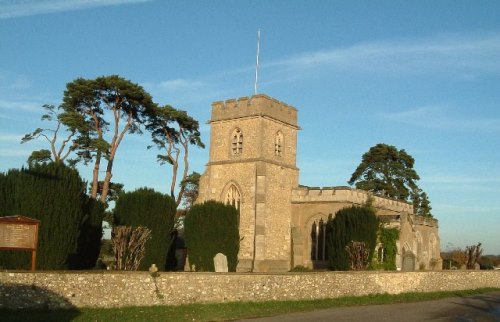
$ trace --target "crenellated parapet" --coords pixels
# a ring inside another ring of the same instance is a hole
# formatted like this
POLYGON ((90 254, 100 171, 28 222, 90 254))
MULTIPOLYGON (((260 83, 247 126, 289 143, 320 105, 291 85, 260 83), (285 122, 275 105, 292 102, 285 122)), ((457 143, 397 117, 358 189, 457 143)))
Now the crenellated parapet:
POLYGON ((249 97, 243 97, 236 99, 231 99, 224 101, 217 101, 212 104, 212 109, 211 122, 235 119, 252 116, 266 116, 280 121, 293 126, 297 128, 297 111, 294 107, 263 94, 260 94, 249 97))
POLYGON ((414 215, 409 218, 411 220, 412 224, 417 225, 433 227, 438 227, 438 220, 430 217, 416 216, 414 215))
POLYGON ((363 190, 355 189, 348 187, 325 187, 321 188, 300 186, 299 188, 292 190, 292 203, 323 203, 334 202, 351 203, 360 205, 365 204, 372 196, 372 205, 376 208, 381 209, 385 209, 400 213, 404 213, 413 214, 413 207, 411 204, 393 199, 375 196, 368 192, 363 190))

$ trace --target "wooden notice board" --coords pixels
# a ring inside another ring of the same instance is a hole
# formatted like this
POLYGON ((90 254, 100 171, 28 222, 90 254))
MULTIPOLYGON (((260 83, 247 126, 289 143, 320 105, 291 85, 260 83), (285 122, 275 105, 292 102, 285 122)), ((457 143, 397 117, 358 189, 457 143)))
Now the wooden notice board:
POLYGON ((6 217, 0 217, 0 250, 9 250, 32 251, 32 261, 31 270, 34 271, 36 266, 36 254, 38 243, 38 234, 40 221, 38 220, 22 216, 10 216, 6 217))

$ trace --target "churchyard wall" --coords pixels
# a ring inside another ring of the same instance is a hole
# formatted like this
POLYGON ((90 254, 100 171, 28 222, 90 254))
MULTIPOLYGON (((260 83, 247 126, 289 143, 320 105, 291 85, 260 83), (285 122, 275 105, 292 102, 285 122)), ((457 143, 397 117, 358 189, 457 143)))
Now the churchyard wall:
POLYGON ((114 307, 129 306, 174 305, 190 303, 216 303, 240 301, 305 300, 384 293, 395 294, 409 292, 449 291, 490 287, 500 288, 500 271, 452 271, 430 272, 315 272, 271 274, 211 273, 178 272, 172 273, 161 272, 155 279, 149 272, 98 271, 100 272, 0 272, 0 308, 19 309, 31 308, 46 309, 84 307, 114 307))

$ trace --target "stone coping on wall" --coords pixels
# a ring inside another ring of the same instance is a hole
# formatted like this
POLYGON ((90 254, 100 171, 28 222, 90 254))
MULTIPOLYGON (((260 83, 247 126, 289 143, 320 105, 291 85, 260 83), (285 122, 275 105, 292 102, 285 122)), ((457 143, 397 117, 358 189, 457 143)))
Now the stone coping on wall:
POLYGON ((412 292, 450 291, 488 287, 500 288, 500 271, 451 271, 429 272, 317 272, 285 273, 224 273, 160 272, 158 277, 154 278, 147 272, 94 271, 84 272, 32 272, 6 271, 0 273, 0 309, 57 308, 144 306, 157 305, 177 305, 191 303, 212 303, 248 301, 295 300, 307 300, 386 293, 393 294, 412 292))

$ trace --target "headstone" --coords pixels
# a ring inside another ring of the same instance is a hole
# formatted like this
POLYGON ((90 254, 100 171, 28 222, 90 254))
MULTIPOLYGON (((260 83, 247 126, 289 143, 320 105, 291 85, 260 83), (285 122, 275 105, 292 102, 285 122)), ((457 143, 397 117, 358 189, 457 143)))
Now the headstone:
POLYGON ((406 251, 403 255, 402 271, 415 271, 415 265, 416 259, 414 254, 410 251, 406 251))
POLYGON ((217 253, 214 258, 214 262, 215 272, 228 272, 227 258, 224 254, 220 253, 217 253))

